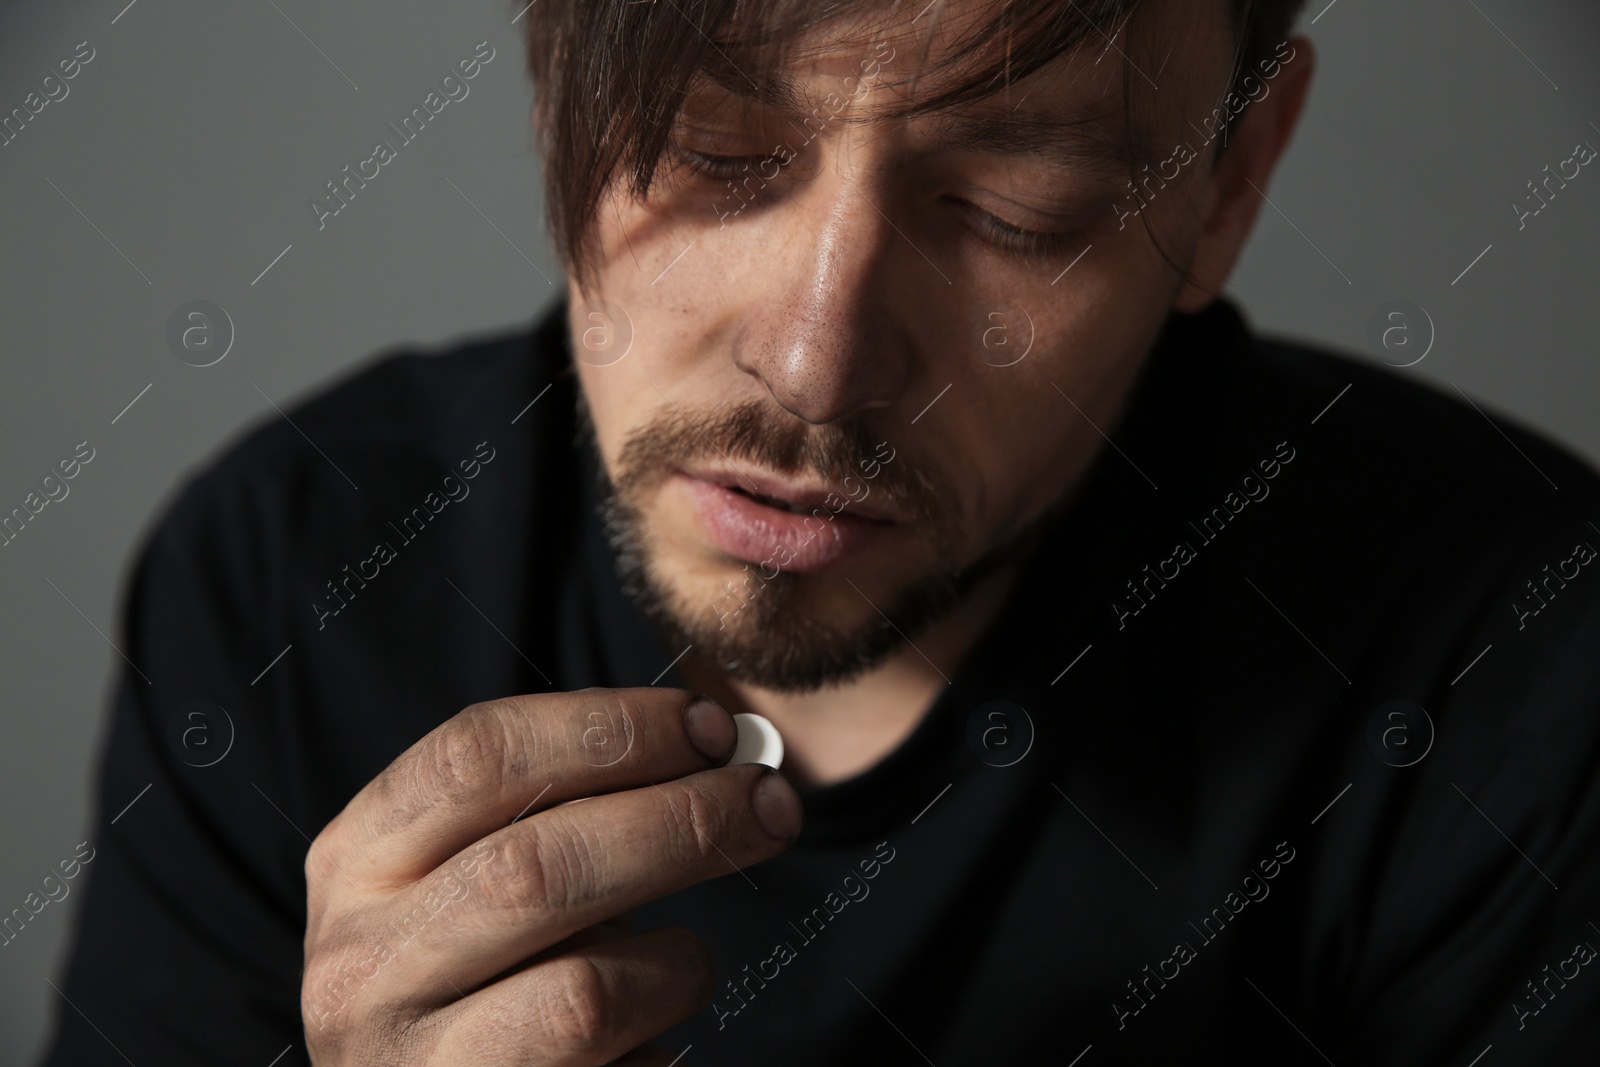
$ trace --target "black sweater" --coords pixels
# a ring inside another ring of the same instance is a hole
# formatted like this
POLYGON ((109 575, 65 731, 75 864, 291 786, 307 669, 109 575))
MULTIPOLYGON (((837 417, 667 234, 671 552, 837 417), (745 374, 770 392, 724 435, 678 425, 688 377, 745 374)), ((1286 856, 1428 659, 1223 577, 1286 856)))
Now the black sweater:
MULTIPOLYGON (((806 829, 790 853, 640 908, 633 929, 681 923, 705 938, 718 962, 717 1000, 659 1041, 692 1065, 1080 1063, 1460 1064, 1592 1063, 1600 1025, 1600 784, 1600 480, 1564 450, 1395 374, 1301 346, 1257 340, 1231 304, 1171 320, 1080 494, 1034 555, 1007 609, 910 737, 860 776, 805 790, 806 829)), ((527 331, 383 359, 290 412, 301 433, 275 416, 187 486, 137 556, 119 644, 140 673, 122 669, 103 755, 86 893, 48 1065, 306 1063, 299 1010, 307 840, 414 740, 470 703, 499 696, 608 685, 683 685, 658 637, 621 591, 595 515, 589 450, 575 447, 575 383, 559 306, 527 331)))

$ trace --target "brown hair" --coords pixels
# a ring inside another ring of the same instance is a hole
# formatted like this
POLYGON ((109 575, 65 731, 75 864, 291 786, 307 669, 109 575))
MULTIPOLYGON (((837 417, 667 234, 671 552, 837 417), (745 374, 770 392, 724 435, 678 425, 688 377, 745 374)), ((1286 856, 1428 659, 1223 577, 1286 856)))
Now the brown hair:
MULTIPOLYGON (((584 279, 590 269, 588 240, 597 208, 608 187, 620 176, 637 196, 647 193, 668 144, 669 135, 692 79, 699 73, 727 85, 776 96, 776 76, 786 49, 807 32, 861 15, 870 8, 919 7, 918 20, 943 7, 942 0, 541 0, 525 11, 529 64, 535 88, 535 112, 544 165, 546 213, 558 253, 584 279)), ((1152 6, 1151 0, 1008 0, 992 18, 968 32, 927 74, 960 71, 944 90, 903 110, 924 113, 963 105, 1000 91, 1086 41, 1115 36, 1141 10, 1152 6)), ((1237 40, 1232 79, 1235 87, 1286 38, 1306 0, 1219 0, 1228 4, 1237 40)))

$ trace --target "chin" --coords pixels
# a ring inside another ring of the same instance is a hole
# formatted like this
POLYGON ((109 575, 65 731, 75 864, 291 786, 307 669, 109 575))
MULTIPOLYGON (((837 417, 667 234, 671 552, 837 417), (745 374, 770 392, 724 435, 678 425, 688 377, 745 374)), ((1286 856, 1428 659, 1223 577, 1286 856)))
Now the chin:
POLYGON ((693 645, 694 656, 739 682, 772 691, 802 693, 850 681, 879 666, 945 616, 998 565, 1014 557, 1019 546, 1010 542, 991 550, 970 566, 952 566, 954 532, 930 520, 908 524, 907 537, 885 537, 819 571, 804 574, 775 565, 751 564, 720 547, 669 479, 631 494, 607 493, 603 505, 605 525, 625 591, 657 627, 672 652, 693 645), (637 504, 627 496, 642 497, 649 503, 637 504))
MULTIPOLYGON (((624 575, 630 594, 674 646, 693 646, 695 656, 742 683, 771 690, 797 694, 847 682, 883 662, 904 643, 894 626, 840 575, 820 576, 759 569, 736 559, 677 563, 673 553, 647 553, 635 559, 642 564, 624 575)), ((873 591, 886 603, 904 600, 902 593, 873 591)))

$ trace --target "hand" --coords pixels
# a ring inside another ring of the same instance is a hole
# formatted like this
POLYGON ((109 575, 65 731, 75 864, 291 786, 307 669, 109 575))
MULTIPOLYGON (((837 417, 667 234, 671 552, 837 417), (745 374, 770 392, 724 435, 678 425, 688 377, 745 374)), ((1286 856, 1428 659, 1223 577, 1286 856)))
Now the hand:
POLYGON ((726 710, 678 689, 602 689, 509 698, 469 707, 418 741, 361 790, 315 839, 306 859, 308 905, 302 1011, 309 1052, 318 1067, 523 1064, 602 1065, 631 1051, 625 1063, 669 1063, 661 1049, 638 1046, 710 1003, 713 971, 708 949, 682 927, 629 935, 626 913, 640 904, 775 856, 791 845, 802 823, 799 799, 782 776, 761 765, 723 766, 734 750, 737 729, 726 710))

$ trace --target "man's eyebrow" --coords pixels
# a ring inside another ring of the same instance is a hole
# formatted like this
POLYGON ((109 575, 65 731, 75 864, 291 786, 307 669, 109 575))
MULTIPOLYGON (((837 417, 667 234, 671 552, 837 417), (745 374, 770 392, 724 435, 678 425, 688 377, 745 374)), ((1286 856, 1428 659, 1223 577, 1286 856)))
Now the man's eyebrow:
POLYGON ((698 77, 691 80, 687 95, 694 96, 695 82, 702 78, 701 87, 712 85, 719 87, 734 98, 753 101, 782 112, 800 112, 804 110, 804 96, 795 82, 779 74, 768 73, 756 76, 749 75, 736 65, 719 49, 715 49, 696 73, 698 77))
POLYGON ((1033 156, 1064 167, 1114 179, 1126 178, 1140 163, 1155 159, 1154 139, 1146 128, 1136 123, 1107 126, 1101 118, 1061 119, 1036 115, 1022 115, 969 110, 949 111, 934 116, 935 128, 934 144, 937 149, 1006 156, 1033 156))
MULTIPOLYGON (((951 108, 925 113, 934 125, 934 149, 1020 157, 1031 156, 1097 177, 1123 180, 1140 165, 1157 158, 1155 139, 1145 126, 1131 120, 1110 125, 1102 113, 1063 117, 968 108, 951 108)), ((701 71, 708 82, 726 91, 733 98, 757 103, 781 112, 804 116, 808 97, 798 84, 780 75, 750 78, 723 58, 723 62, 709 62, 701 71)))

